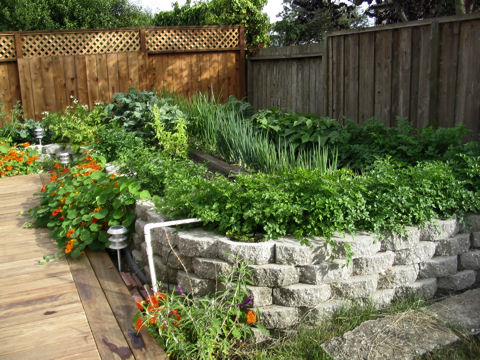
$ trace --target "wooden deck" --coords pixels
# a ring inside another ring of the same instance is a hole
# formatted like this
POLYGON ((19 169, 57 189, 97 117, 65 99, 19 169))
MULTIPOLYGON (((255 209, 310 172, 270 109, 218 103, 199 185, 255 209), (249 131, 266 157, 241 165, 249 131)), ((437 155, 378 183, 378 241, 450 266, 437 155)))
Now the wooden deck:
POLYGON ((56 243, 50 238, 48 230, 23 227, 29 219, 19 213, 30 208, 38 201, 33 195, 43 185, 39 175, 31 175, 0 179, 0 359, 166 359, 165 353, 147 333, 136 338, 132 325, 132 317, 136 309, 128 291, 106 252, 91 252, 79 260, 67 260, 63 258, 40 266, 39 261, 43 256, 57 252, 56 243))

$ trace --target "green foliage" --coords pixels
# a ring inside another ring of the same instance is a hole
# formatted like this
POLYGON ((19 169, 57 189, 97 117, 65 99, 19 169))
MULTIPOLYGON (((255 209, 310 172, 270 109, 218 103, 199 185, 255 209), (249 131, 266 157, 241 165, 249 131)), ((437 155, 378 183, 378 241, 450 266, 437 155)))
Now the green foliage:
POLYGON ((141 152, 138 150, 144 149, 148 151, 145 147, 144 141, 133 133, 125 131, 121 128, 113 126, 110 124, 105 124, 98 127, 95 136, 95 141, 92 145, 94 149, 104 156, 109 163, 120 158, 124 154, 135 152, 141 152))
POLYGON ((43 124, 30 119, 23 119, 23 110, 20 102, 17 102, 13 109, 11 109, 9 113, 2 113, 1 109, 5 106, 0 103, 0 121, 4 121, 3 122, 0 128, 0 138, 16 144, 20 144, 25 142, 36 143, 37 139, 35 137, 34 129, 38 127, 44 128, 44 133, 43 144, 50 140, 50 133, 45 128, 43 124))
POLYGON ((80 105, 75 99, 72 106, 68 106, 63 112, 53 113, 46 113, 42 120, 42 127, 47 128, 49 132, 51 141, 59 143, 77 145, 84 145, 92 143, 94 140, 95 133, 98 127, 102 122, 104 117, 103 113, 104 105, 97 105, 90 111, 87 105, 80 105))
POLYGON ((30 144, 27 142, 19 147, 2 141, 0 137, 0 177, 4 177, 18 175, 34 173, 40 169, 38 161, 39 157, 37 151, 33 148, 27 148, 30 144))
POLYGON ((136 328, 147 327, 148 331, 160 344, 170 358, 177 359, 229 359, 237 353, 241 344, 252 334, 251 328, 258 318, 258 310, 245 310, 243 304, 248 305, 250 301, 243 301, 250 295, 245 285, 249 284, 249 273, 247 265, 237 259, 231 271, 220 279, 222 290, 217 290, 214 295, 210 295, 200 298, 191 298, 184 295, 180 286, 178 290, 179 294, 172 293, 167 295, 160 293, 149 297, 149 301, 137 304, 142 310, 136 314, 134 321, 136 328))
POLYGON ((126 27, 139 26, 147 26, 151 24, 151 15, 145 12, 127 0, 7 0, 3 0, 0 12, 0 31, 25 30, 81 29, 126 27))
POLYGON ((104 172, 104 158, 95 159, 90 156, 85 156, 77 162, 69 169, 63 169, 60 164, 55 164, 55 170, 51 171, 50 183, 42 188, 40 204, 31 210, 31 216, 34 220, 35 225, 51 229, 51 236, 57 243, 61 253, 69 254, 73 257, 80 257, 83 250, 89 248, 94 250, 103 249, 109 244, 106 231, 109 226, 120 224, 130 229, 134 226, 135 215, 132 211, 136 199, 149 197, 148 191, 140 191, 140 187, 133 178, 110 176, 104 172))
POLYGON ((155 135, 158 141, 160 146, 167 154, 181 158, 187 158, 187 152, 188 142, 186 128, 186 123, 180 111, 163 105, 160 110, 157 105, 154 105, 152 110, 153 122, 153 126, 155 131, 155 135), (167 131, 165 125, 172 121, 176 123, 173 128, 173 131, 167 131), (176 116, 172 118, 172 112, 176 116))
POLYGON ((154 25, 159 26, 202 25, 245 25, 247 46, 253 49, 269 41, 268 34, 270 27, 268 16, 262 10, 267 1, 265 0, 201 0, 192 5, 189 0, 181 8, 175 1, 173 10, 157 13, 154 17, 154 25))

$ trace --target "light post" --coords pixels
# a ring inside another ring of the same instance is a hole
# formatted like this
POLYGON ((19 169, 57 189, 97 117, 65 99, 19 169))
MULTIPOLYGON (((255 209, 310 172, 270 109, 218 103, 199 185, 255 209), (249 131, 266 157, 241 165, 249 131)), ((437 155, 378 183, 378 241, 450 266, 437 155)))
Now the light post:
POLYGON ((120 250, 125 248, 128 246, 127 241, 127 236, 128 230, 124 226, 120 225, 114 225, 109 228, 107 232, 110 236, 109 239, 110 243, 109 248, 117 251, 118 268, 121 272, 120 250))
POLYGON ((36 127, 34 130, 35 136, 37 139, 41 150, 42 145, 43 131, 43 129, 41 127, 36 127))

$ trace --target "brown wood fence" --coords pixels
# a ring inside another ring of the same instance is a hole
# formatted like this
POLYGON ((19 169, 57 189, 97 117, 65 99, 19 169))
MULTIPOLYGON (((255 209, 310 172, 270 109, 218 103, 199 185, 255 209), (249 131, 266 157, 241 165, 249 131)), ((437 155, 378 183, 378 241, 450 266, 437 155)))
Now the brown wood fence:
POLYGON ((199 91, 213 91, 225 98, 232 94, 240 98, 245 97, 244 28, 239 26, 204 26, 200 27, 172 27, 132 29, 0 33, 0 102, 6 105, 4 111, 10 109, 20 100, 27 118, 41 119, 43 111, 54 112, 64 109, 75 97, 81 103, 91 106, 97 101, 110 102, 115 92, 126 92, 131 86, 141 90, 164 89, 179 92, 189 96, 199 91))
POLYGON ((275 106, 302 112, 312 112, 340 119, 345 117, 361 123, 372 117, 377 117, 388 125, 394 125, 396 116, 408 118, 415 126, 420 128, 430 125, 450 127, 463 122, 472 132, 472 138, 479 136, 480 128, 480 14, 474 14, 469 16, 440 18, 402 24, 370 28, 358 31, 346 31, 328 34, 325 44, 295 48, 263 49, 248 61, 248 98, 257 109, 275 106))

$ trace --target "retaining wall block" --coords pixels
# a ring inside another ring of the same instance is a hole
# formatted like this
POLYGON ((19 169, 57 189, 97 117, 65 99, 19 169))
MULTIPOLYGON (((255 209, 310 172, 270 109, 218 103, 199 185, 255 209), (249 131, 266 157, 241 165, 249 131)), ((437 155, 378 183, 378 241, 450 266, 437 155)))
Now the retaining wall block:
POLYGON ((414 282, 413 283, 400 286, 395 289, 395 298, 401 298, 405 296, 413 294, 417 294, 427 299, 431 299, 435 294, 437 290, 437 278, 431 278, 427 279, 421 279, 414 282))
POLYGON ((326 262, 315 265, 302 265, 297 267, 299 271, 300 275, 300 282, 303 283, 315 285, 316 284, 328 283, 349 278, 351 276, 353 267, 350 263, 348 266, 346 260, 337 259, 330 261, 326 262))
POLYGON ((178 250, 179 249, 174 249, 174 250, 180 259, 183 264, 183 267, 179 260, 175 255, 173 251, 170 247, 163 246, 161 256, 164 262, 170 267, 175 269, 184 270, 184 265, 187 271, 193 271, 192 264, 192 257, 187 257, 182 255, 178 250))
POLYGON ((238 254, 241 259, 252 264, 259 265, 273 263, 274 259, 275 242, 271 241, 255 243, 235 242, 224 238, 217 241, 218 257, 223 260, 234 264, 236 254, 238 254))
POLYGON ((251 327, 252 334, 248 342, 256 345, 261 344, 267 341, 270 341, 271 338, 269 333, 261 330, 259 328, 251 327))
POLYGON ((139 219, 137 218, 135 222, 135 233, 141 235, 139 234, 144 234, 144 227, 146 223, 146 222, 141 219, 139 219))
POLYGON ((134 233, 132 237, 132 241, 134 246, 134 248, 140 248, 141 245, 144 241, 144 237, 141 235, 137 233, 134 233))
POLYGON ((178 271, 177 276, 177 282, 182 288, 185 293, 193 294, 195 296, 205 296, 212 293, 216 290, 215 287, 215 281, 207 279, 203 279, 196 276, 190 273, 188 275, 182 271, 178 271))
POLYGON ((336 294, 347 299, 370 298, 376 289, 378 284, 378 279, 376 275, 365 275, 361 276, 354 276, 348 279, 332 283, 332 288, 336 294))
POLYGON ((137 200, 135 206, 135 212, 137 219, 140 219, 144 221, 147 219, 147 211, 151 211, 155 209, 155 206, 152 201, 148 200, 137 200))
POLYGON ((396 288, 394 287, 406 285, 413 283, 417 279, 418 273, 418 265, 397 265, 399 266, 394 266, 388 269, 387 270, 384 275, 380 276, 378 286, 379 289, 396 288))
POLYGON ((480 269, 480 250, 474 250, 467 252, 460 255, 460 265, 463 269, 476 270, 480 269))
POLYGON ((480 214, 473 214, 468 217, 467 222, 469 226, 469 231, 474 232, 480 232, 480 214))
POLYGON ((480 232, 473 232, 472 235, 472 244, 471 244, 473 248, 480 248, 480 232))
POLYGON ((455 274, 457 271, 458 260, 458 256, 454 255, 455 256, 436 256, 431 259, 426 261, 419 264, 419 273, 418 278, 421 279, 433 278, 442 277, 455 274))
POLYGON ((186 256, 208 258, 217 258, 217 248, 216 244, 218 240, 225 239, 225 237, 216 235, 212 232, 208 232, 200 228, 194 229, 183 231, 178 231, 177 235, 179 239, 178 244, 179 251, 186 256))
POLYGON ((192 265, 193 271, 198 277, 208 279, 215 280, 219 279, 217 275, 227 276, 232 270, 232 265, 224 261, 215 259, 205 258, 192 258, 192 265))
POLYGON ((381 246, 382 250, 386 250, 395 251, 405 249, 409 249, 415 246, 420 240, 421 234, 421 230, 417 227, 406 227, 404 234, 397 234, 387 233, 384 239, 381 240, 381 246))
POLYGON ((347 233, 345 237, 341 236, 335 236, 330 239, 334 242, 339 245, 338 252, 338 257, 346 257, 346 251, 344 246, 347 242, 349 244, 351 249, 354 254, 354 258, 361 257, 367 257, 372 256, 376 253, 381 249, 381 243, 376 239, 375 235, 363 232, 358 232, 353 235, 347 233))
POLYGON ((295 327, 299 324, 300 318, 300 310, 296 307, 287 307, 275 305, 258 308, 260 315, 260 323, 264 325, 268 329, 291 329, 295 327))
POLYGON ((421 230, 421 241, 436 241, 449 238, 455 236, 460 230, 460 226, 458 221, 455 217, 451 219, 443 220, 435 220, 431 222, 426 223, 425 225, 421 230))
POLYGON ((285 237, 275 241, 275 258, 274 262, 278 264, 289 265, 298 265, 311 264, 313 261, 313 254, 311 246, 302 245, 297 239, 293 238, 285 237))
POLYGON ((437 244, 436 242, 420 241, 409 249, 405 249, 399 250, 395 252, 395 256, 394 265, 409 265, 424 262, 430 259, 434 256, 436 250, 437 244))
POLYGON ((449 256, 458 255, 464 253, 468 251, 470 247, 470 234, 460 234, 453 237, 446 239, 440 240, 437 242, 437 246, 435 254, 437 256, 449 256))
POLYGON ((273 297, 272 288, 267 287, 263 287, 253 286, 248 285, 247 290, 251 292, 253 295, 253 306, 256 307, 260 307, 270 305, 274 304, 273 303, 273 297))
POLYGON ((135 262, 136 263, 141 267, 147 264, 145 253, 143 250, 139 250, 135 249, 133 250, 132 251, 132 256, 135 262))
POLYGON ((145 212, 146 218, 145 216, 145 221, 148 223, 159 223, 167 221, 168 219, 167 217, 161 214, 160 214, 153 210, 148 210, 145 212))
MULTIPOLYGON (((167 275, 166 277, 167 270, 167 266, 159 256, 154 255, 153 257, 155 270, 156 272, 157 280, 162 282, 165 283, 167 282, 167 275)), ((171 278, 168 280, 175 279, 176 279, 176 276, 174 277, 168 276, 171 278)), ((176 271, 175 270, 175 275, 176 275, 176 271)))
POLYGON ((169 243, 173 246, 178 246, 179 242, 178 234, 176 229, 172 227, 165 227, 161 228, 155 228, 151 230, 152 247, 154 254, 161 250, 160 245, 165 246, 170 246, 169 243))
POLYGON ((371 301, 376 308, 383 308, 387 306, 391 303, 395 296, 395 289, 380 289, 382 290, 378 290, 374 291, 369 300, 371 301))
POLYGON ((465 270, 452 275, 448 275, 450 276, 438 278, 438 288, 444 290, 451 290, 456 291, 463 290, 468 288, 474 284, 476 280, 476 272, 473 270, 465 270))
POLYGON ((282 287, 298 283, 299 281, 299 273, 296 268, 292 265, 266 264, 264 265, 249 265, 249 267, 252 271, 252 279, 253 285, 263 287, 282 287))
POLYGON ((369 257, 365 257, 357 258, 353 259, 353 275, 364 275, 383 274, 387 269, 387 268, 391 267, 395 258, 395 253, 391 251, 386 251, 384 252, 379 252, 369 257))
POLYGON ((347 307, 350 305, 350 301, 343 299, 331 299, 327 301, 317 304, 314 308, 310 307, 300 307, 299 310, 300 310, 301 324, 305 323, 308 325, 317 325, 324 321, 327 318, 331 317, 336 312, 345 307, 347 307))
POLYGON ((326 301, 331 297, 331 290, 330 285, 326 284, 319 285, 299 284, 295 284, 289 286, 273 289, 273 300, 274 304, 278 305, 294 307, 313 307, 319 303, 326 301))

